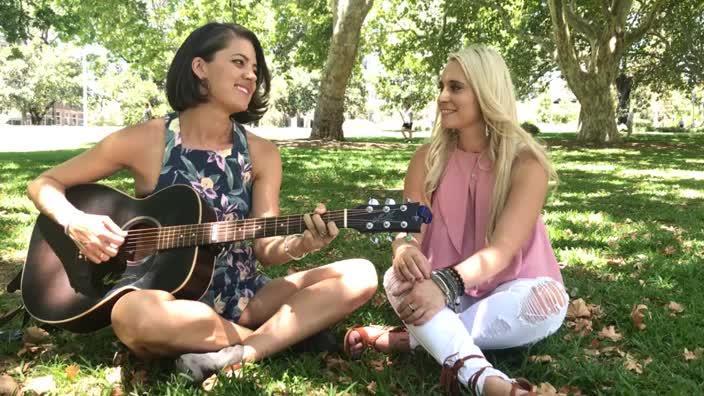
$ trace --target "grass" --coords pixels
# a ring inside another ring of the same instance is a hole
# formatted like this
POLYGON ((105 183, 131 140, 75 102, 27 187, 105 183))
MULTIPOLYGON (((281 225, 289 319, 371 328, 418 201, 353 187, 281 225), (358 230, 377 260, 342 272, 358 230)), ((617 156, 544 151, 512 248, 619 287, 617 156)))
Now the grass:
MULTIPOLYGON (((562 180, 547 201, 544 216, 572 300, 583 299, 590 307, 590 317, 564 326, 557 334, 529 348, 489 353, 490 360, 513 376, 524 376, 536 383, 547 382, 558 388, 570 386, 586 394, 698 394, 704 387, 704 355, 686 361, 684 351, 704 347, 704 292, 701 269, 704 258, 704 160, 701 155, 703 134, 637 134, 626 143, 606 148, 575 146, 572 134, 543 134, 562 180), (645 304, 645 330, 636 329, 630 314, 636 304, 645 304), (622 338, 613 342, 598 335, 601 329, 612 325, 622 338), (552 361, 539 363, 529 357, 549 355, 552 361), (569 326, 584 326, 588 319, 591 327, 579 333, 569 326), (685 308, 678 313, 667 307, 672 301, 685 308)), ((240 379, 221 377, 211 394, 272 394, 331 395, 376 393, 417 395, 438 394, 439 366, 424 353, 386 357, 371 352, 361 361, 347 362, 334 355, 286 352, 248 368, 240 379)), ((370 139, 316 148, 296 143, 281 144, 284 172, 281 204, 284 213, 295 213, 310 209, 320 200, 333 209, 362 204, 372 195, 384 199, 384 191, 398 200, 407 162, 420 140, 407 143, 392 139, 370 139)), ((26 386, 33 378, 52 376, 55 394, 115 394, 117 384, 124 394, 186 395, 203 393, 171 372, 169 362, 127 363, 117 377, 112 359, 116 348, 116 338, 106 329, 88 336, 59 332, 51 333, 49 346, 28 350, 17 340, 0 342, 0 370, 26 386)), ((25 186, 36 174, 82 151, 0 153, 0 284, 20 268, 36 211, 24 195, 25 186)), ((389 245, 383 237, 380 246, 355 231, 345 231, 331 247, 294 264, 301 269, 344 258, 363 256, 374 262, 380 274, 390 265, 389 245)), ((334 329, 341 338, 347 326, 357 323, 399 324, 379 292, 372 301, 334 329)), ((111 178, 108 183, 129 192, 132 184, 124 173, 111 178)), ((0 294, 0 313, 20 301, 16 295, 0 294)), ((266 270, 272 277, 287 273, 287 266, 266 270)), ((21 326, 17 319, 6 330, 21 326)))

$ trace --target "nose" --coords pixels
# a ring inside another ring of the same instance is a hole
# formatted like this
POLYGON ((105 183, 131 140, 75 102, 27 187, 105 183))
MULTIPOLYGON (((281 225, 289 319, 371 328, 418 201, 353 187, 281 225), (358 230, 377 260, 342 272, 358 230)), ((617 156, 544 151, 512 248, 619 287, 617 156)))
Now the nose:
POLYGON ((256 71, 251 69, 246 71, 245 72, 244 78, 251 81, 256 82, 257 80, 257 78, 256 71))
POLYGON ((449 95, 448 90, 447 88, 443 88, 440 92, 437 99, 439 103, 447 102, 449 99, 449 95))

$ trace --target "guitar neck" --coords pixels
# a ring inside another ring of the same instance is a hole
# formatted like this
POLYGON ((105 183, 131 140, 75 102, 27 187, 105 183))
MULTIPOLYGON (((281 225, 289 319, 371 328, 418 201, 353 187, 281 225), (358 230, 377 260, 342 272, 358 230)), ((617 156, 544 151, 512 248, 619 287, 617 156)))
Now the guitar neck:
MULTIPOLYGON (((258 218, 229 221, 225 221, 197 224, 169 226, 151 230, 140 230, 132 235, 127 235, 138 239, 146 232, 151 231, 150 240, 157 239, 156 243, 157 249, 166 249, 223 243, 245 240, 302 233, 307 228, 302 215, 291 215, 287 216, 258 218)), ((348 209, 334 211, 330 211, 321 216, 324 222, 334 221, 340 228, 348 228, 348 209)))

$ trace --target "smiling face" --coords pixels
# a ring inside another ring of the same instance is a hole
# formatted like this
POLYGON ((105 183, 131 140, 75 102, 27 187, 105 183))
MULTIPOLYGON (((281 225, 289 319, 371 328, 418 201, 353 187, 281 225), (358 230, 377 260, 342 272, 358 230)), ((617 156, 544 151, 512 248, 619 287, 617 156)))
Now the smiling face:
POLYGON ((438 97, 438 105, 441 115, 441 124, 444 129, 463 129, 482 121, 482 114, 476 96, 459 63, 455 60, 451 60, 444 69, 439 83, 440 93, 438 97))
POLYGON ((211 61, 207 62, 201 58, 194 58, 192 63, 193 71, 202 81, 207 81, 208 100, 223 107, 229 114, 246 111, 256 88, 257 76, 257 68, 255 48, 249 40, 237 37, 233 37, 227 46, 215 53, 211 61))

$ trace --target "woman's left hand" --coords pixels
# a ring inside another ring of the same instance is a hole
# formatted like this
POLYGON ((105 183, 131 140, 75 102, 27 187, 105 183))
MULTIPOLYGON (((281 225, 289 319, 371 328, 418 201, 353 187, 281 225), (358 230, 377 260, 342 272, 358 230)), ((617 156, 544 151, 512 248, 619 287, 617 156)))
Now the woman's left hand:
POLYGON ((399 296, 407 293, 399 306, 399 317, 405 323, 415 325, 422 325, 428 321, 443 308, 446 306, 445 296, 436 284, 432 280, 424 279, 418 282, 406 282, 407 286, 396 292, 399 296))
POLYGON ((313 215, 307 214, 303 216, 307 229, 303 232, 303 237, 301 242, 306 252, 314 252, 323 248, 332 242, 339 233, 339 231, 335 223, 331 221, 326 224, 321 217, 326 211, 326 206, 320 202, 314 211, 313 215))

